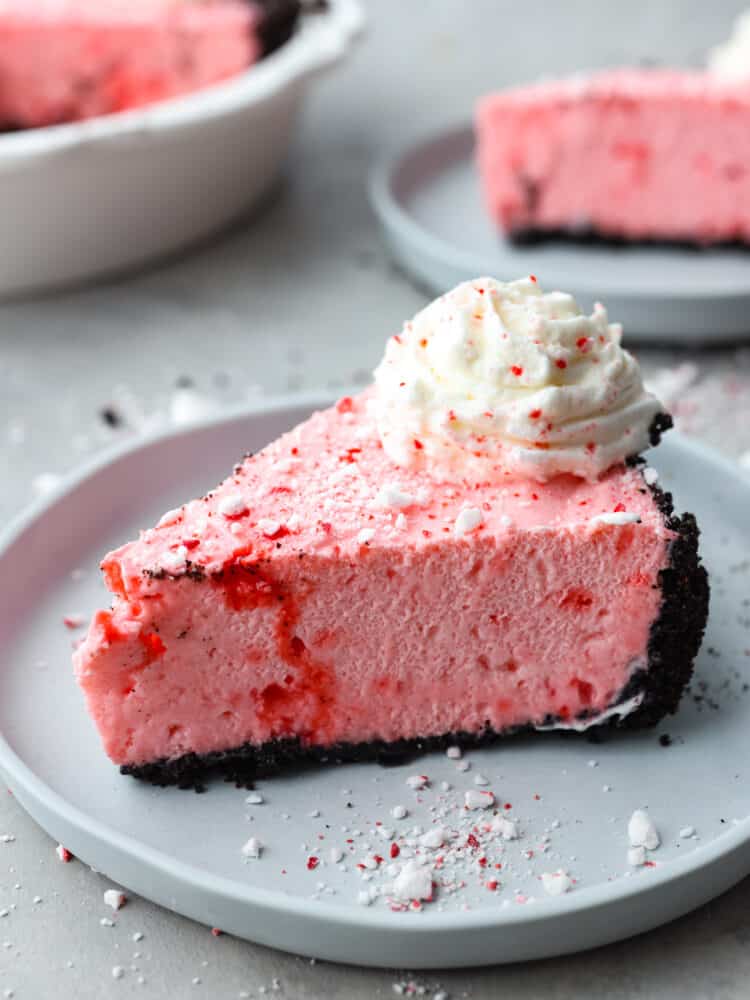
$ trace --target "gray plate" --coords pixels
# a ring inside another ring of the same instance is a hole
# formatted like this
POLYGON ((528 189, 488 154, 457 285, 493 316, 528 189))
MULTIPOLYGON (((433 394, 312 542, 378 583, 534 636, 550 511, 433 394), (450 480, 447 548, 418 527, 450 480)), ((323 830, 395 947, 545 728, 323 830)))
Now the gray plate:
POLYGON ((737 249, 700 250, 639 247, 582 246, 555 244, 518 248, 502 239, 484 209, 475 165, 473 131, 465 125, 403 148, 377 165, 371 177, 370 196, 392 251, 404 269, 436 295, 464 280, 486 274, 507 280, 535 272, 545 288, 569 290, 587 310, 599 299, 607 305, 611 319, 624 323, 626 334, 645 341, 694 342, 718 342, 750 336, 750 252, 737 249))
POLYGON ((356 765, 263 782, 266 804, 250 809, 242 791, 217 782, 204 795, 155 789, 122 777, 104 756, 70 671, 72 633, 61 624, 64 614, 90 611, 108 602, 96 568, 100 555, 184 499, 214 485, 244 451, 257 448, 307 415, 316 400, 275 404, 138 445, 100 461, 5 532, 0 545, 0 765, 14 794, 37 821, 77 856, 135 892, 207 924, 265 944, 326 959, 362 964, 410 967, 460 966, 538 958, 599 945, 655 926, 705 902, 750 872, 749 698, 743 687, 750 680, 748 582, 750 485, 727 462, 671 433, 654 458, 666 486, 675 490, 681 504, 696 511, 704 528, 704 551, 714 586, 709 634, 697 666, 698 681, 677 717, 657 729, 592 746, 583 739, 546 735, 471 754, 468 774, 440 753, 395 769, 356 765), (391 805, 403 802, 412 812, 405 824, 428 823, 441 779, 450 781, 460 799, 480 770, 522 823, 524 838, 506 845, 500 890, 491 893, 473 881, 457 896, 442 894, 421 913, 392 913, 381 900, 366 908, 356 901, 363 884, 353 863, 344 872, 327 861, 329 846, 355 838, 357 857, 367 855, 365 844, 384 847, 371 833, 373 821, 388 818, 391 805), (652 856, 657 866, 631 873, 626 865, 626 822, 634 808, 647 804, 662 834, 663 846, 652 856), (539 873, 566 867, 578 881, 571 893, 553 900, 540 889, 539 873), (268 846, 261 861, 243 862, 239 848, 253 832, 268 846), (416 770, 431 777, 433 787, 417 796, 404 782, 416 770), (306 858, 315 851, 322 859, 318 871, 307 871, 306 858), (694 825, 698 838, 680 841, 679 830, 694 825), (662 749, 656 737, 667 730, 674 742, 662 749), (86 568, 84 579, 70 578, 76 568, 86 568), (537 901, 516 903, 517 891, 537 901), (542 852, 544 830, 551 838, 542 852))

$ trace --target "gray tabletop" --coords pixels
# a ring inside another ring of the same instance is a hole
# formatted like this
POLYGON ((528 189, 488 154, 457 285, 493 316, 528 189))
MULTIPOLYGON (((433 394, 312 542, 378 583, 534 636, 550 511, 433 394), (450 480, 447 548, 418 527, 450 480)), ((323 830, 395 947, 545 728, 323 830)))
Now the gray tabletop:
MULTIPOLYGON (((429 4, 380 0, 370 5, 371 30, 346 67, 321 85, 308 106, 280 193, 261 215, 208 246, 146 274, 96 288, 0 308, 0 520, 9 519, 49 483, 113 439, 136 433, 152 420, 170 420, 197 398, 218 407, 268 393, 363 383, 379 358, 385 338, 423 302, 423 296, 388 263, 366 200, 365 171, 380 149, 404 137, 467 118, 474 96, 499 84, 588 67, 643 60, 698 64, 706 47, 724 37, 743 0, 649 2, 645 0, 574 0, 554 5, 537 0, 515 5, 504 0, 434 0, 429 4), (112 429, 101 414, 109 406, 126 422, 112 429), (194 396, 174 391, 180 379, 194 381, 194 396)), ((0 798, 0 996, 20 998, 224 997, 357 998, 400 995, 468 997, 639 997, 737 999, 747 996, 750 963, 750 880, 702 910, 647 936, 591 953, 532 965, 413 976, 316 964, 221 936, 136 898, 115 915, 102 903, 108 882, 80 863, 60 864, 53 844, 8 795, 0 798)), ((641 349, 640 358, 686 430, 737 456, 750 450, 750 346, 689 354, 641 349)))

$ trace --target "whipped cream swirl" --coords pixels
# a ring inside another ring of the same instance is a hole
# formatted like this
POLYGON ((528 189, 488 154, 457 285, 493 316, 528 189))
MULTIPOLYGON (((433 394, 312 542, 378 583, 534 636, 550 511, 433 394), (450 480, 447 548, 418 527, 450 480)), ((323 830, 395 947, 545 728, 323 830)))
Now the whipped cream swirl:
POLYGON ((644 390, 637 361, 620 346, 621 326, 608 323, 606 309, 597 303, 591 316, 582 313, 572 296, 561 292, 543 293, 534 276, 505 284, 489 277, 466 282, 431 303, 388 342, 384 359, 375 373, 374 415, 385 452, 400 467, 421 468, 437 479, 494 478, 504 473, 544 481, 564 472, 593 480, 610 467, 647 448, 652 420, 663 409, 657 399, 644 390))
POLYGON ((738 16, 735 22, 732 35, 726 42, 710 50, 708 57, 708 70, 718 78, 731 82, 746 80, 750 85, 750 9, 738 16))

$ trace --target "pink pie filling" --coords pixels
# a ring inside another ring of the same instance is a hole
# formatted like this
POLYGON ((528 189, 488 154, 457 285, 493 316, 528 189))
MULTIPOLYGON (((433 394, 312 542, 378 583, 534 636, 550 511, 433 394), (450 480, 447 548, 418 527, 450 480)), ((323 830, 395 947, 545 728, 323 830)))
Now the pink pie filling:
POLYGON ((478 160, 489 212, 504 230, 592 230, 598 234, 636 239, 672 239, 696 242, 750 241, 750 83, 722 83, 703 73, 653 70, 621 70, 501 92, 481 100, 477 109, 478 160))
POLYGON ((212 0, 202 3, 168 0, 27 0, 13 3, 0 0, 0 126, 37 127, 125 110, 194 91, 241 72, 258 59, 262 51, 255 33, 260 11, 245 0, 212 0))
POLYGON ((102 567, 115 599, 113 610, 98 612, 75 658, 76 673, 109 755, 116 762, 134 764, 294 736, 309 744, 386 740, 541 723, 550 716, 564 720, 606 709, 646 660, 650 628, 660 610, 659 570, 666 566, 671 537, 638 469, 617 468, 595 485, 563 476, 543 486, 525 481, 441 485, 394 467, 386 457, 366 414, 366 394, 315 416, 243 464, 213 493, 165 516, 159 526, 107 556, 102 567), (415 501, 398 510, 373 503, 383 485, 395 483, 415 501), (455 532, 456 517, 467 506, 483 511, 482 526, 462 537, 455 532), (591 521, 598 514, 622 510, 641 516, 641 522, 619 525, 591 521))

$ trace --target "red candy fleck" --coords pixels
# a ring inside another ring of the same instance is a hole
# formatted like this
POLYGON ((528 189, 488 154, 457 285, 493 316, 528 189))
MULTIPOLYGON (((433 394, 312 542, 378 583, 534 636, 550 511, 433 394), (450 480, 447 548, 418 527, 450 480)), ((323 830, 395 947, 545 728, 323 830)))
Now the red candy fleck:
POLYGON ((496 891, 498 887, 498 882, 494 878, 486 883, 487 889, 491 891, 496 891))
POLYGON ((393 842, 390 847, 390 857, 393 859, 397 858, 400 854, 400 849, 397 843, 393 842))
POLYGON ((542 414, 542 409, 535 409, 529 412, 529 419, 535 420, 540 418, 542 414))
POLYGON ((427 347, 428 342, 426 338, 422 338, 420 341, 420 347, 425 348, 427 347))
POLYGON ((352 398, 348 396, 344 396, 336 403, 336 410, 340 413, 347 413, 352 412, 354 404, 352 398))
POLYGON ((486 867, 487 863, 487 858, 483 856, 484 857, 482 857, 478 859, 478 863, 482 868, 486 867))
POLYGON ((147 634, 142 632, 139 636, 139 640, 145 651, 145 657, 141 666, 147 666, 166 652, 166 647, 157 633, 153 632, 147 634))
POLYGON ((414 446, 416 450, 422 450, 424 446, 423 445, 421 441, 415 438, 413 442, 414 446))
POLYGON ((571 682, 571 686, 577 688, 582 705, 591 705, 594 691, 593 684, 575 677, 571 682))
POLYGON ((383 863, 384 859, 382 856, 378 855, 373 855, 375 862, 379 865, 383 863))
POLYGON ((196 548, 200 545, 200 539, 193 538, 183 540, 180 544, 184 546, 188 550, 192 550, 196 548))
POLYGON ((480 845, 478 840, 476 836, 472 833, 470 833, 467 838, 467 845, 474 849, 478 849, 480 845))
POLYGON ((567 362, 563 359, 557 359, 555 363, 556 365, 559 369, 563 370, 567 368, 567 362))
POLYGON ((513 375, 519 377, 523 374, 524 369, 520 366, 515 365, 510 368, 513 375))
POLYGON ((211 932, 212 936, 217 937, 221 936, 223 933, 223 931, 216 927, 212 927, 211 932))
POLYGON ((316 856, 311 856, 307 858, 306 866, 308 870, 313 870, 317 868, 319 864, 319 860, 316 856))
POLYGON ((588 442, 585 447, 586 447, 586 451, 590 454, 594 452, 596 448, 596 444, 593 442, 588 442))
POLYGON ((529 275, 530 280, 535 283, 537 282, 537 278, 534 274, 530 274, 532 275, 529 275))

